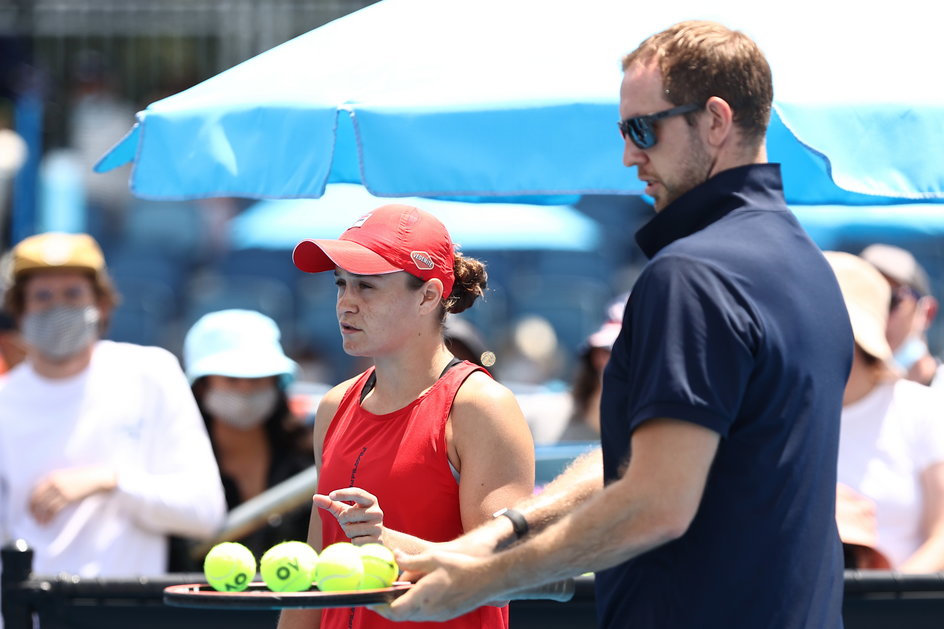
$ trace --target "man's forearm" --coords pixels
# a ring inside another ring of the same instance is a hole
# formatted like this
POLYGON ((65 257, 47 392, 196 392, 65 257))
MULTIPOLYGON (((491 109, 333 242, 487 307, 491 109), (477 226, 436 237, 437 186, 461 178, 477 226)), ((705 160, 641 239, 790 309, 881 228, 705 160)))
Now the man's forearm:
POLYGON ((514 507, 525 516, 532 531, 539 531, 572 511, 603 488, 603 475, 602 452, 599 447, 574 460, 569 466, 540 492, 514 507))

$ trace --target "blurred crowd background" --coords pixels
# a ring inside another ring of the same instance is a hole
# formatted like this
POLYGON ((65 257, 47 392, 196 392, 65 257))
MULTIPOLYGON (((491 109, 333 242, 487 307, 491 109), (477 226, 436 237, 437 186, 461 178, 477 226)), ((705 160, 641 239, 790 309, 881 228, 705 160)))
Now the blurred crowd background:
MULTIPOLYGON (((334 317, 334 288, 331 277, 305 277, 292 266, 288 248, 243 247, 233 239, 233 221, 253 208, 255 200, 223 198, 184 202, 148 201, 135 198, 127 191, 128 166, 106 174, 92 174, 92 165, 131 127, 135 112, 291 38, 372 3, 362 0, 73 0, 0 0, 0 129, 5 130, 0 171, 0 244, 4 251, 24 237, 44 231, 89 232, 100 242, 123 298, 108 335, 111 339, 163 346, 180 356, 184 334, 202 314, 226 308, 247 308, 267 314, 279 324, 287 352, 303 366, 297 387, 339 382, 363 366, 341 352, 334 317)), ((629 290, 644 259, 632 237, 637 227, 651 215, 651 209, 641 197, 584 197, 574 200, 573 209, 589 222, 596 236, 590 245, 578 250, 547 249, 540 243, 507 250, 466 250, 489 264, 489 295, 466 316, 484 349, 495 354, 493 373, 526 394, 530 387, 562 391, 573 384, 581 357, 587 355, 591 336, 607 321, 607 306, 629 290)), ((942 265, 941 237, 926 230, 918 232, 885 230, 886 239, 912 251, 929 271, 936 294, 942 265)), ((845 230, 840 227, 818 235, 829 240, 820 246, 857 253, 877 239, 874 232, 845 230)), ((937 320, 928 335, 932 353, 939 354, 942 338, 937 320)))
MULTIPOLYGON (((275 45, 371 3, 353 0, 302 2, 242 0, 220 1, 127 1, 24 2, 0 1, 0 57, 2 64, 0 127, 17 130, 27 150, 22 165, 5 190, 2 230, 4 250, 31 233, 50 231, 87 231, 101 243, 123 299, 110 329, 112 339, 164 346, 179 355, 184 333, 203 313, 236 306, 261 311, 278 322, 288 351, 305 367, 303 381, 338 382, 359 367, 342 353, 333 318, 334 287, 330 278, 304 276, 292 266, 289 249, 242 248, 232 240, 232 220, 252 207, 253 200, 225 198, 185 202, 147 201, 134 198, 127 189, 128 166, 106 174, 93 174, 92 165, 132 126, 135 113, 149 103, 182 90, 275 45)), ((612 197, 579 199, 575 208, 593 225, 594 239, 583 251, 564 251, 522 246, 512 251, 465 251, 489 263, 491 289, 486 302, 469 314, 485 345, 498 357, 493 370, 514 380, 535 383, 569 380, 581 343, 605 320, 607 304, 630 285, 640 255, 632 243, 633 227, 647 216, 650 208, 640 199, 612 197)))

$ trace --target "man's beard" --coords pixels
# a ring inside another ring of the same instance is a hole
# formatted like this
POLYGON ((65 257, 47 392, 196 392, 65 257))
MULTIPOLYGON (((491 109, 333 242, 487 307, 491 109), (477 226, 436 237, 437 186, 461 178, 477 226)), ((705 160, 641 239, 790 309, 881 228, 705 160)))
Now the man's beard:
POLYGON ((694 127, 689 127, 689 153, 679 165, 677 174, 671 182, 663 180, 663 185, 665 192, 661 206, 656 209, 661 210, 689 191, 707 181, 710 177, 714 168, 715 161, 708 152, 707 148, 694 127))

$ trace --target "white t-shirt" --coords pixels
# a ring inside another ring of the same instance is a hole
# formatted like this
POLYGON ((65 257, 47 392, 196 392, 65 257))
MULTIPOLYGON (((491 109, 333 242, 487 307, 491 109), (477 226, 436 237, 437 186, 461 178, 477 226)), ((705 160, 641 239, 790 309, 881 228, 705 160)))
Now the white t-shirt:
POLYGON ((929 385, 931 388, 940 391, 944 391, 944 363, 939 363, 935 371, 935 374, 932 379, 929 385))
POLYGON ((934 464, 944 461, 944 419, 940 394, 923 385, 904 379, 894 382, 882 383, 862 399, 843 408, 838 461, 838 479, 875 502, 878 534, 878 547, 897 568, 925 541, 922 529, 923 501, 921 473, 934 464))
POLYGON ((202 420, 187 381, 175 357, 164 349, 101 340, 96 346, 88 369, 73 377, 53 380, 39 376, 28 362, 17 366, 0 385, 0 541, 24 538, 34 550, 33 570, 38 574, 72 573, 81 576, 123 577, 166 573, 168 533, 197 538, 209 538, 224 523, 226 504, 214 455, 202 420), (28 512, 29 496, 37 482, 54 469, 105 464, 117 470, 118 488, 113 492, 95 494, 62 510, 48 525, 39 525, 28 512))

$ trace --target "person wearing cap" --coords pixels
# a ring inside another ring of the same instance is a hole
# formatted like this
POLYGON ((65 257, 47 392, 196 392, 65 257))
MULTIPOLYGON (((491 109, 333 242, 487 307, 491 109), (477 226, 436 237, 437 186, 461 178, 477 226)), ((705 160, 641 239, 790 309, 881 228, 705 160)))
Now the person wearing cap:
POLYGON ((613 345, 622 327, 622 319, 628 294, 616 298, 607 308, 607 318, 595 332, 589 335, 578 357, 578 365, 571 389, 571 396, 573 404, 569 420, 557 440, 559 442, 575 442, 600 441, 600 405, 602 390, 603 372, 610 358, 613 345))
POLYGON ((34 548, 33 570, 40 574, 70 573, 85 577, 123 577, 167 572, 169 534, 205 540, 214 534, 225 516, 224 496, 210 442, 185 377, 175 356, 164 349, 100 340, 117 299, 99 245, 87 234, 50 233, 25 238, 12 250, 12 282, 5 295, 6 307, 16 320, 26 347, 26 358, 0 385, 0 539, 23 538, 34 548))
POLYGON ((939 307, 938 301, 932 296, 927 273, 911 253, 904 249, 886 244, 876 243, 865 248, 859 255, 878 269, 891 286, 891 305, 886 332, 886 336, 893 352, 894 363, 903 370, 907 378, 933 387, 944 387, 944 364, 929 351, 926 334, 937 314, 939 307))
MULTIPOLYGON (((893 353, 885 335, 891 291, 888 284, 876 268, 862 258, 849 253, 829 251, 825 254, 838 280, 851 321, 855 343, 852 367, 844 392, 838 459, 838 482, 848 488, 839 492, 840 496, 854 492, 874 503, 874 535, 870 542, 856 544, 871 546, 887 559, 892 569, 903 572, 930 573, 944 569, 944 427, 937 416, 940 406, 929 388, 899 376, 891 364, 893 353)), ((838 514, 842 516, 844 504, 840 500, 838 514)), ((846 528, 840 520, 840 531, 846 528)))
MULTIPOLYGON (((534 482, 534 449, 527 426, 512 393, 490 377, 483 367, 453 357, 444 343, 444 322, 450 313, 463 312, 483 293, 487 278, 482 262, 458 254, 444 225, 434 216, 416 207, 392 204, 379 207, 358 220, 336 240, 304 240, 297 245, 292 256, 297 268, 309 273, 333 272, 338 289, 336 308, 343 348, 349 355, 372 358, 373 367, 327 392, 317 410, 314 429, 315 456, 319 475, 308 540, 317 550, 338 541, 379 542, 400 551, 416 552, 436 542, 445 542, 491 518, 496 511, 532 493, 534 482)), ((283 611, 279 627, 388 627, 390 622, 366 609, 283 611)), ((507 627, 507 607, 482 606, 446 624, 450 627, 507 627)))
MULTIPOLYGON (((284 353, 280 340, 281 333, 275 321, 259 312, 239 309, 227 309, 206 314, 193 324, 185 336, 183 348, 184 368, 207 428, 219 468, 229 510, 314 465, 308 430, 290 413, 287 390, 298 372, 298 365, 284 353)), ((269 519, 265 526, 238 540, 259 556, 280 541, 306 539, 310 507, 305 506, 269 519)))

